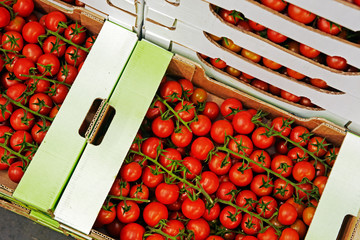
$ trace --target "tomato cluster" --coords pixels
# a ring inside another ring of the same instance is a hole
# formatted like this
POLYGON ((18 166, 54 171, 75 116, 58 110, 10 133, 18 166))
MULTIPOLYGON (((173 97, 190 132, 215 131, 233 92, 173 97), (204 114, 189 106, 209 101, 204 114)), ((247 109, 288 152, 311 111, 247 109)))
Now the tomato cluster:
POLYGON ((37 149, 43 140, 49 128, 77 75, 96 37, 88 35, 86 28, 76 22, 72 23, 61 11, 54 11, 44 15, 39 20, 34 11, 34 0, 19 0, 15 1, 0 1, 0 89, 1 93, 0 100, 0 153, 1 157, 0 170, 8 170, 9 179, 18 183, 37 149))
MULTIPOLYGON (((215 8, 221 18, 227 22, 235 25, 245 31, 252 32, 269 40, 297 54, 307 58, 312 61, 322 64, 334 69, 341 71, 358 72, 358 69, 348 64, 345 58, 338 56, 328 56, 315 49, 291 39, 249 19, 246 19, 243 14, 234 10, 228 10, 219 8, 215 8)), ((318 29, 327 34, 335 35, 340 38, 346 38, 356 43, 360 43, 359 35, 328 21, 294 5, 290 4, 281 0, 261 0, 261 3, 268 7, 280 12, 286 12, 287 15, 295 20, 307 25, 317 25, 318 29)), ((338 91, 327 84, 323 79, 311 78, 302 73, 300 73, 289 68, 241 47, 237 45, 230 39, 215 36, 210 34, 210 37, 224 47, 255 63, 259 64, 271 70, 285 75, 292 78, 312 85, 318 88, 333 91, 338 91)), ((240 79, 250 83, 256 87, 292 102, 299 103, 304 106, 315 107, 308 98, 297 96, 276 87, 272 86, 261 80, 257 79, 248 74, 243 73, 239 70, 227 65, 223 60, 214 58, 209 60, 212 65, 225 71, 235 77, 240 77, 240 79)))
POLYGON ((206 239, 211 240, 236 239, 250 240, 303 239, 313 216, 338 150, 322 137, 316 136, 303 126, 295 124, 293 120, 282 117, 269 118, 263 111, 254 109, 245 109, 242 102, 235 98, 229 98, 220 101, 201 88, 195 88, 190 80, 184 79, 174 80, 166 76, 160 86, 157 94, 147 112, 142 125, 133 143, 93 227, 106 229, 111 236, 126 240, 148 239, 206 239))

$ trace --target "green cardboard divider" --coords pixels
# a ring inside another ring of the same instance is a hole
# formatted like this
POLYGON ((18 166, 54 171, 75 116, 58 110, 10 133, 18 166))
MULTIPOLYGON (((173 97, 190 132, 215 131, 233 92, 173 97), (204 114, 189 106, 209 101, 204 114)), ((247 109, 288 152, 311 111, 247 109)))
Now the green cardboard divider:
POLYGON ((144 41, 139 41, 118 83, 114 88, 108 103, 114 108, 116 112, 101 144, 97 146, 88 144, 55 210, 55 219, 83 233, 88 234, 92 227, 106 197, 112 185, 126 155, 149 107, 170 62, 172 57, 171 53, 148 42, 144 41))
POLYGON ((51 214, 57 204, 58 200, 72 173, 83 150, 87 144, 85 139, 79 135, 79 129, 93 102, 97 98, 107 98, 111 92, 130 56, 137 41, 137 35, 113 23, 107 21, 104 24, 79 74, 53 123, 33 159, 21 181, 14 192, 13 197, 35 209, 51 214))
POLYGON ((60 224, 55 220, 46 215, 44 215, 44 213, 34 210, 33 209, 30 213, 30 216, 34 218, 39 222, 43 224, 52 229, 54 229, 61 232, 61 230, 59 230, 60 224))

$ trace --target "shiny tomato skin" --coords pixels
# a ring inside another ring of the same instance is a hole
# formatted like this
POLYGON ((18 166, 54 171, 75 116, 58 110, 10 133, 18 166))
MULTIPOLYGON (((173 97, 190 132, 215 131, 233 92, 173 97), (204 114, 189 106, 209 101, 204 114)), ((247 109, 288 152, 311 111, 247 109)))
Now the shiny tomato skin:
POLYGON ((223 69, 227 66, 226 62, 222 60, 219 58, 211 58, 210 61, 211 64, 215 67, 219 69, 223 69))
POLYGON ((220 213, 219 219, 221 224, 226 228, 230 229, 234 229, 237 228, 240 224, 242 219, 242 215, 241 212, 232 206, 225 206, 220 213), (231 217, 234 217, 234 219, 231 219, 231 217), (235 221, 232 221, 233 220, 235 221))
POLYGON ((251 162, 249 164, 253 172, 257 173, 261 173, 265 172, 265 169, 263 168, 269 168, 271 164, 271 158, 267 151, 263 150, 254 150, 249 157, 249 158, 258 163, 262 165, 264 167, 261 167, 251 162))
POLYGON ((24 142, 28 143, 32 143, 33 140, 30 133, 26 131, 21 130, 14 132, 14 133, 10 138, 10 145, 13 150, 19 152, 21 149, 22 151, 22 144, 24 144, 24 142))
POLYGON ((182 162, 184 166, 185 166, 188 171, 186 174, 186 179, 192 180, 193 179, 201 173, 203 167, 201 163, 198 159, 188 156, 189 157, 185 157, 182 162))
POLYGON ((198 120, 191 123, 190 126, 191 129, 193 134, 197 136, 204 136, 208 134, 210 132, 211 128, 211 120, 205 115, 200 114, 196 117, 198 117, 198 120))
POLYGON ((286 2, 282 0, 261 0, 261 3, 270 8, 274 10, 279 12, 283 11, 286 7, 287 6, 287 2, 286 2))
POLYGON ((288 38, 284 35, 273 30, 268 28, 267 31, 267 35, 268 39, 272 41, 272 42, 279 43, 277 44, 285 42, 287 39, 288 38))
POLYGON ((166 81, 166 82, 161 84, 160 87, 160 96, 164 99, 169 102, 176 102, 181 98, 182 94, 182 88, 180 84, 176 81, 166 81))
POLYGON ((43 43, 42 48, 45 54, 46 53, 51 53, 60 58, 60 57, 64 56, 66 49, 67 49, 66 44, 64 41, 59 39, 54 36, 50 36, 46 38, 43 43))
POLYGON ((143 169, 142 177, 142 181, 146 186, 150 188, 154 188, 160 184, 163 180, 164 176, 163 173, 155 174, 152 172, 155 171, 156 167, 155 165, 151 165, 146 167, 143 169))
POLYGON ((233 116, 232 123, 233 127, 236 132, 240 134, 249 134, 255 129, 255 125, 252 121, 252 114, 251 114, 247 111, 242 111, 237 113, 233 116))
POLYGON ((123 164, 120 170, 120 174, 122 179, 128 182, 132 182, 136 181, 140 178, 142 173, 142 169, 139 163, 135 162, 131 162, 132 163, 123 164))
POLYGON ((191 151, 190 155, 200 160, 205 160, 208 156, 209 152, 214 149, 214 145, 212 141, 208 138, 204 137, 197 137, 199 138, 195 139, 191 145, 191 151))
POLYGON ((304 209, 302 216, 302 218, 305 224, 309 226, 310 225, 316 210, 316 208, 312 207, 308 207, 304 209))
POLYGON ((63 33, 65 29, 58 26, 59 23, 61 22, 66 23, 67 21, 67 17, 62 12, 58 11, 52 11, 46 15, 45 22, 46 28, 50 30, 55 32, 57 31, 61 34, 63 33))
POLYGON ((267 28, 262 25, 256 22, 249 19, 248 22, 249 26, 254 30, 258 32, 261 31, 265 30, 267 28))
POLYGON ((157 137, 162 138, 166 138, 170 136, 174 131, 174 123, 172 119, 162 119, 161 116, 160 116, 153 120, 151 127, 153 132, 157 137))
POLYGON ((25 131, 30 130, 33 126, 35 122, 35 118, 33 114, 21 108, 19 108, 13 112, 10 118, 10 123, 12 128, 17 131, 19 130, 23 130, 25 131))
POLYGON ((95 225, 99 227, 103 226, 104 225, 109 224, 115 220, 116 216, 116 208, 113 203, 109 202, 107 207, 103 206, 98 214, 98 215, 95 221, 95 225))
POLYGON ((8 175, 11 181, 16 182, 14 183, 19 183, 22 178, 22 177, 24 173, 24 169, 25 165, 22 161, 17 161, 19 162, 12 163, 9 168, 8 171, 8 175))
POLYGON ((220 120, 216 121, 212 124, 210 132, 211 137, 216 143, 220 144, 224 144, 226 136, 233 136, 234 131, 232 125, 229 121, 225 120, 220 120))
POLYGON ((348 67, 346 59, 342 57, 338 56, 326 56, 326 64, 330 67, 337 70, 343 71, 348 67))
POLYGON ((190 97, 190 101, 196 105, 198 105, 198 104, 206 101, 207 99, 207 92, 202 88, 196 88, 193 93, 190 97))
MULTIPOLYGON (((253 149, 253 144, 251 140, 248 136, 244 135, 237 135, 233 138, 235 139, 231 139, 228 145, 228 148, 232 151, 241 155, 249 156, 252 153, 253 149)), ((239 159, 242 157, 234 154, 231 154, 231 156, 237 159, 239 159)))
POLYGON ((145 223, 151 227, 155 227, 159 222, 161 220, 167 220, 168 218, 168 211, 167 207, 163 204, 158 202, 152 202, 145 206, 142 214, 144 219, 145 223))
POLYGON ((6 31, 2 36, 2 48, 7 50, 11 50, 20 52, 22 49, 24 45, 24 41, 22 36, 21 33, 14 31, 6 31), (14 38, 15 42, 11 41, 12 38, 13 40, 14 38))
POLYGON ((24 18, 19 16, 15 16, 12 20, 10 20, 9 24, 4 27, 4 30, 7 31, 14 31, 21 32, 23 27, 24 26, 26 22, 24 18))
POLYGON ((298 143, 302 146, 306 146, 308 142, 309 136, 309 130, 305 127, 301 126, 297 126, 293 128, 290 134, 290 140, 294 141, 298 143))
POLYGON ((248 235, 256 235, 261 229, 261 220, 254 216, 249 215, 251 214, 245 213, 243 216, 241 223, 241 229, 248 235))
POLYGON ((292 197, 294 192, 294 187, 282 179, 279 178, 274 181, 274 185, 273 196, 277 199, 283 201, 285 201, 292 197))
POLYGON ((76 22, 76 23, 71 24, 65 29, 64 36, 65 38, 78 45, 81 45, 86 39, 86 28, 76 22))
POLYGON ((341 29, 341 27, 333 23, 332 23, 324 18, 320 17, 317 21, 317 28, 322 31, 332 35, 336 35, 340 33, 341 29))
POLYGON ((220 214, 220 210, 221 211, 219 203, 215 203, 213 207, 209 209, 205 209, 204 213, 202 217, 207 221, 209 221, 209 222, 214 220, 217 219, 220 214))
POLYGON ((233 192, 237 190, 236 186, 231 182, 221 182, 216 192, 216 197, 219 199, 226 201, 231 201, 233 196, 233 192))
POLYGON ((273 197, 269 196, 264 196, 259 199, 259 202, 256 208, 257 213, 261 214, 259 215, 261 216, 268 219, 271 218, 276 211, 278 206, 277 202, 273 197))
POLYGON ((309 139, 307 147, 308 151, 312 152, 315 156, 320 157, 320 158, 324 156, 328 150, 328 144, 325 138, 324 138, 316 136, 309 139))
POLYGON ((131 223, 137 221, 140 215, 140 209, 138 205, 138 204, 131 200, 127 200, 126 202, 122 201, 118 204, 116 208, 117 212, 117 218, 123 223, 131 223))
POLYGON ((217 103, 211 101, 207 101, 205 104, 204 110, 200 113, 207 116, 210 120, 214 121, 218 116, 220 112, 220 109, 217 103))
POLYGON ((120 196, 127 197, 129 193, 130 189, 130 184, 128 182, 121 180, 123 179, 116 178, 110 190, 109 195, 120 196))
POLYGON ((204 201, 200 199, 200 198, 193 201, 189 198, 186 198, 183 202, 181 206, 182 212, 186 218, 191 219, 199 219, 204 214, 206 210, 204 201))
POLYGON ((0 122, 2 122, 8 119, 12 116, 13 110, 13 104, 9 102, 8 101, 6 98, 2 97, 0 97, 0 105, 2 108, 0 112, 0 122))
POLYGON ((24 46, 22 50, 22 54, 32 61, 34 63, 36 63, 38 59, 43 53, 42 49, 37 44, 29 43, 24 46))
POLYGON ((277 117, 272 120, 271 125, 276 131, 281 132, 282 135, 288 137, 291 131, 291 125, 289 120, 283 117, 277 117))
POLYGON ((188 222, 186 226, 187 230, 190 230, 194 232, 194 236, 196 240, 203 240, 207 238, 209 236, 210 232, 210 227, 208 223, 202 218, 198 218, 200 219, 193 219, 188 222))
POLYGON ((230 113, 233 113, 233 111, 239 111, 243 109, 242 102, 235 98, 228 98, 221 104, 220 109, 220 111, 223 117, 230 121, 233 119, 234 115, 230 113))
POLYGON ((28 97, 25 93, 27 91, 28 91, 27 87, 25 84, 17 83, 7 89, 6 94, 8 97, 12 99, 25 105, 26 102, 28 97))
POLYGON ((9 24, 11 19, 10 12, 4 7, 0 7, 0 28, 3 28, 9 24))
POLYGON ((190 122, 195 116, 195 107, 193 103, 186 101, 182 101, 177 104, 174 109, 178 114, 181 119, 186 122, 190 122))
POLYGON ((263 174, 257 174, 253 179, 250 185, 250 190, 260 197, 266 196, 271 194, 273 190, 273 182, 267 175, 263 174), (268 183, 268 186, 265 186, 264 183, 268 183))
POLYGON ((292 174, 295 180, 299 182, 300 182, 305 178, 306 178, 311 181, 315 178, 315 167, 309 162, 305 161, 301 161, 301 162, 296 163, 294 167, 293 166, 292 174))
POLYGON ((12 154, 8 151, 1 147, 0 148, 0 170, 8 170, 8 169, 12 163, 14 163, 16 160, 12 154))
POLYGON ((292 225, 296 220, 298 216, 297 217, 297 212, 294 206, 288 203, 285 203, 280 206, 278 216, 278 221, 283 225, 292 225))
POLYGON ((319 56, 320 52, 320 51, 317 50, 304 44, 300 43, 299 49, 301 54, 305 56, 306 57, 310 58, 314 58, 318 56, 319 56))
POLYGON ((256 128, 252 134, 252 141, 253 143, 257 148, 264 149, 270 148, 275 142, 275 137, 273 136, 269 136, 269 137, 265 135, 267 133, 267 129, 264 127, 258 127, 257 130, 256 128))
POLYGON ((160 183, 156 188, 155 193, 156 199, 160 202, 164 204, 171 204, 175 202, 178 199, 179 195, 179 187, 175 184, 160 183))
POLYGON ((147 139, 142 143, 141 148, 142 153, 153 159, 155 159, 156 158, 158 153, 157 152, 157 148, 163 149, 163 145, 159 138, 153 137, 151 137, 147 139))
POLYGON ((51 99, 47 94, 43 93, 36 93, 30 97, 29 102, 29 108, 34 111, 46 116, 49 114, 53 106, 53 103, 51 99))
POLYGON ((153 107, 150 106, 147 111, 146 116, 148 118, 151 120, 152 120, 159 116, 166 111, 166 107, 161 101, 157 100, 156 100, 153 105, 153 107))
POLYGON ((185 228, 183 223, 181 221, 173 219, 172 219, 168 221, 165 227, 162 228, 162 231, 166 234, 170 235, 171 236, 175 236, 180 233, 179 232, 185 228))
POLYGON ((29 79, 29 77, 23 75, 30 75, 30 70, 35 67, 34 63, 29 59, 25 58, 20 58, 15 62, 13 70, 16 77, 21 80, 25 80, 29 79))
POLYGON ((184 148, 185 147, 186 147, 191 143, 193 136, 192 132, 185 126, 184 125, 180 125, 178 129, 174 129, 176 130, 171 134, 171 140, 174 144, 175 146, 184 148))
POLYGON ((201 175, 201 179, 199 182, 202 187, 208 194, 212 194, 216 192, 219 186, 219 180, 216 174, 210 171, 203 171, 201 175))
POLYGON ((221 152, 215 152, 217 153, 213 154, 208 164, 210 170, 216 174, 219 175, 223 175, 228 173, 231 167, 231 159, 225 153, 221 152))
POLYGON ((78 69, 70 65, 65 65, 67 64, 63 65, 62 65, 57 75, 57 80, 61 82, 64 82, 71 85, 75 80, 78 74, 78 69))
POLYGON ((33 12, 34 8, 34 4, 33 0, 17 0, 17 1, 13 6, 13 11, 19 15, 19 16, 24 17, 28 17, 33 12))
POLYGON ((25 24, 22 30, 23 39, 29 43, 38 43, 38 37, 45 34, 45 30, 43 26, 38 22, 29 22, 25 24))
POLYGON ((42 74, 44 74, 47 76, 56 76, 58 73, 60 69, 60 62, 58 58, 54 55, 49 53, 45 53, 38 58, 37 63, 37 67, 38 71, 42 74), (49 67, 50 65, 50 69, 46 69, 49 67))
POLYGON ((65 56, 65 60, 67 63, 76 67, 79 67, 81 63, 82 63, 85 61, 87 54, 84 50, 80 49, 78 49, 74 46, 70 45, 66 50, 64 56, 65 56))
POLYGON ((316 17, 316 15, 306 10, 292 4, 289 4, 288 6, 288 10, 287 10, 289 17, 297 21, 302 23, 307 24, 311 23, 316 17))
POLYGON ((49 92, 50 90, 49 95, 50 96, 54 103, 58 104, 62 104, 64 101, 69 91, 69 88, 66 86, 62 84, 54 84, 50 87, 49 92))
POLYGON ((165 149, 164 149, 158 160, 160 164, 170 171, 172 171, 177 168, 174 167, 174 162, 182 160, 182 158, 181 153, 177 150, 173 148, 167 148, 165 149))
POLYGON ((221 9, 219 13, 220 17, 223 19, 227 22, 235 25, 239 22, 240 18, 239 19, 238 14, 235 10, 231 10, 221 9))
POLYGON ((126 225, 121 229, 120 236, 124 239, 139 240, 143 240, 143 236, 145 233, 145 228, 139 224, 137 223, 130 223, 126 225))
POLYGON ((278 236, 279 237, 276 233, 276 230, 272 227, 270 227, 267 229, 262 233, 258 233, 257 236, 258 240, 278 240, 278 236))
POLYGON ((253 178, 253 173, 251 168, 249 168, 249 165, 245 163, 241 162, 236 162, 231 168, 229 172, 229 177, 231 182, 235 184, 236 186, 240 187, 244 187, 250 184, 253 178))
POLYGON ((272 170, 277 173, 282 175, 284 177, 288 177, 291 175, 293 167, 293 163, 290 158, 285 155, 277 155, 272 159, 271 166, 271 170, 272 170))

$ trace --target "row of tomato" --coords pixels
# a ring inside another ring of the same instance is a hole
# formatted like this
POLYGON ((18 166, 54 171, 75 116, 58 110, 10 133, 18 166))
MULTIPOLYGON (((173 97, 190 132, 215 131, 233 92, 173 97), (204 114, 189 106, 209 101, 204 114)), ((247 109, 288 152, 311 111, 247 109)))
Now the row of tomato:
POLYGON ((322 137, 313 135, 307 128, 294 124, 292 120, 281 117, 270 119, 261 110, 245 109, 240 101, 235 98, 228 98, 221 102, 208 101, 207 92, 200 88, 195 88, 189 80, 183 79, 176 81, 165 78, 146 116, 94 225, 114 237, 126 240, 131 239, 207 239, 211 240, 234 239, 257 240, 274 239, 303 239, 313 216, 338 150, 322 137))
MULTIPOLYGON (((234 10, 229 10, 218 8, 218 13, 223 20, 239 27, 244 30, 252 32, 270 40, 275 43, 296 53, 306 57, 310 60, 323 64, 331 68, 341 71, 345 71, 358 72, 358 69, 349 65, 344 57, 340 56, 329 56, 319 51, 304 44, 288 38, 288 37, 264 26, 256 22, 246 18, 241 13, 234 10)), ((351 32, 350 31, 331 23, 326 19, 319 17, 308 11, 291 4, 289 4, 288 9, 289 13, 289 17, 293 18, 293 19, 305 24, 310 24, 315 20, 322 31, 329 34, 340 34, 337 36, 343 38, 352 37, 355 42, 359 43, 359 34, 351 32), (292 14, 289 12, 295 12, 292 14)), ((285 4, 285 8, 288 4, 281 0, 277 0, 268 2, 285 4)), ((305 77, 302 73, 301 79, 305 77)), ((276 8, 275 6, 269 5, 271 7, 276 8)))
POLYGON ((39 19, 35 13, 33 0, 18 0, 16 1, 0 1, 0 13, 0 75, 0 89, 1 93, 0 100, 0 137, 0 151, 1 157, 0 170, 8 170, 9 178, 16 183, 20 181, 32 157, 43 140, 49 128, 77 75, 95 39, 94 35, 90 37, 85 27, 76 22, 72 23, 63 13, 56 11, 45 14, 39 19))

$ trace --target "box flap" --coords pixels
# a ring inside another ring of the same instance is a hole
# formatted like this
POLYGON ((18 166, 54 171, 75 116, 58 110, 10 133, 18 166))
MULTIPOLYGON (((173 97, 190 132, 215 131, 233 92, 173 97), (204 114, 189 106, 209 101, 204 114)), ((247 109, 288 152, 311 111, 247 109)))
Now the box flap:
POLYGON ((110 22, 105 22, 103 27, 77 78, 44 140, 40 146, 22 180, 16 189, 13 196, 17 199, 35 208, 45 212, 54 209, 59 197, 69 178, 87 141, 79 135, 79 129, 91 105, 95 98, 107 98, 111 92, 123 69, 134 47, 137 40, 136 35, 110 22))
POLYGON ((360 187, 359 182, 360 162, 356 159, 360 154, 360 137, 349 132, 348 132, 340 149, 338 156, 319 202, 313 219, 306 236, 306 240, 331 239, 337 239, 338 234, 345 216, 348 215, 357 216, 360 208, 360 187))
POLYGON ((121 77, 110 98, 109 103, 116 111, 113 119, 101 143, 97 146, 88 144, 63 194, 55 211, 55 218, 61 222, 84 233, 88 234, 92 227, 107 195, 142 122, 146 112, 166 71, 172 56, 171 53, 145 41, 140 41, 137 45, 121 77))

